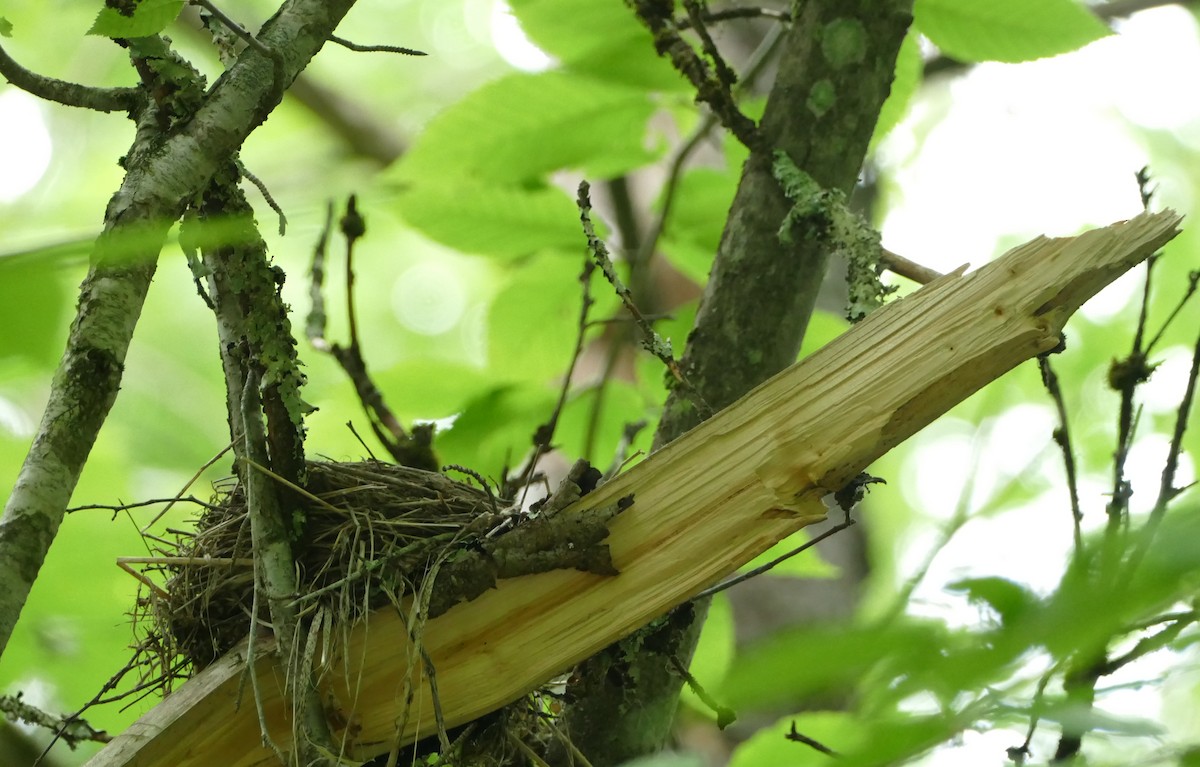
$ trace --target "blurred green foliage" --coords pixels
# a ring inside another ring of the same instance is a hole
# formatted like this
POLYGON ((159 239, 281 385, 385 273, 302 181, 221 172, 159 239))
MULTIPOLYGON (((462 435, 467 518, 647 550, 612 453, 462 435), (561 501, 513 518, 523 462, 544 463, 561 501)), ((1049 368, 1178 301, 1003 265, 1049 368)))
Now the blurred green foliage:
MULTIPOLYGON (((307 74, 349 101, 342 104, 394 135, 407 151, 385 170, 324 116, 290 96, 246 145, 242 159, 270 188, 292 222, 286 238, 274 237, 274 215, 256 202, 295 313, 308 310, 307 272, 327 201, 358 191, 369 227, 358 249, 356 299, 366 358, 390 405, 403 420, 448 419, 436 445, 444 462, 466 465, 493 479, 520 464, 553 407, 577 336, 584 251, 572 186, 582 175, 597 183, 624 173, 653 179, 697 122, 691 94, 620 0, 511 0, 512 12, 557 65, 540 73, 512 71, 491 46, 488 0, 410 0, 359 3, 342 34, 358 42, 398 44, 431 52, 420 60, 326 48, 307 74), (445 296, 415 284, 416 269, 434 262, 448 274, 445 296), (450 317, 432 329, 403 321, 424 303, 450 317)), ((1110 734, 1162 736, 1162 729, 1131 718, 1071 706, 1060 685, 1035 693, 1042 673, 1067 666, 1082 650, 1131 649, 1158 612, 1190 609, 1198 576, 1196 515, 1185 505, 1168 515, 1140 567, 1123 580, 1093 560, 1067 561, 1071 531, 1058 460, 1048 433, 1024 434, 1020 444, 986 442, 1015 408, 1047 402, 1034 369, 1026 366, 959 406, 942 424, 871 469, 893 483, 869 502, 873 573, 860 617, 851 626, 810 626, 788 631, 752 648, 737 648, 732 611, 724 596, 715 600, 692 671, 718 698, 743 710, 787 711, 807 694, 839 695, 853 702, 846 710, 798 712, 756 732, 734 750, 732 765, 824 765, 828 756, 786 737, 792 728, 842 754, 842 764, 883 765, 914 759, 968 731, 1023 731, 1031 716, 1095 728, 1107 748, 1110 734), (1050 585, 973 569, 930 583, 921 580, 962 532, 1044 501, 1050 492, 1056 516, 1026 534, 1065 542, 1050 585), (962 490, 956 515, 924 506, 921 494, 900 492, 923 444, 964 435, 983 442, 970 481, 949 472, 939 481, 962 490), (973 621, 923 609, 930 590, 961 608, 975 609, 973 621), (998 469, 1000 450, 1024 455, 1021 470, 998 469)), ((42 111, 55 147, 50 169, 34 188, 0 208, 0 486, 12 486, 34 429, 67 331, 72 297, 107 198, 121 181, 117 162, 132 133, 123 119, 46 106, 42 111)), ((94 450, 74 502, 108 504, 175 495, 228 440, 215 330, 175 246, 166 249, 126 366, 122 394, 94 450)), ((115 557, 145 553, 137 530, 155 512, 89 510, 67 518, 0 668, 0 686, 26 689, 49 709, 73 710, 88 700, 125 661, 136 582, 113 566, 115 557)), ((916 27, 949 55, 966 61, 1031 59, 1072 50, 1108 31, 1073 0, 917 1, 916 27)), ((717 135, 706 144, 707 157, 683 172, 659 249, 694 289, 655 327, 682 349, 736 185, 745 150, 717 135)), ((1113 394, 1103 386, 1106 362, 1127 348, 1138 308, 1132 305, 1111 317, 1075 319, 1055 364, 1068 390, 1077 457, 1090 490, 1104 486, 1115 442, 1113 394)), ((629 451, 646 450, 666 391, 661 364, 642 355, 601 387, 597 369, 580 377, 562 413, 556 440, 568 458, 584 454, 605 468, 629 423, 648 420, 629 451)), ((91 2, 5 8, 13 55, 33 70, 94 85, 132 85, 136 80, 116 45, 86 33, 97 9, 91 2)), ((351 387, 335 363, 300 343, 310 382, 309 454, 346 460, 364 452, 345 422, 365 423, 351 387)), ((909 34, 874 143, 901 120, 920 93, 922 61, 917 36, 909 34)), ((1186 233, 1158 265, 1150 327, 1160 326, 1185 282, 1195 235, 1186 233)), ((1145 131, 1147 149, 1196 193, 1195 150, 1168 135, 1145 131)), ((212 78, 221 68, 204 38, 180 22, 167 28, 180 50, 212 78)), ((1157 356, 1180 355, 1195 342, 1194 310, 1164 333, 1157 356)), ((330 338, 346 335, 341 266, 329 267, 330 338)), ((93 724, 119 731, 154 700, 89 712, 93 724)), ((814 316, 801 357, 845 330, 840 316, 814 316)), ((828 579, 837 569, 807 552, 775 575, 828 579)), ((621 317, 611 290, 594 278, 592 320, 621 317)), ((236 9, 251 26, 274 12, 272 2, 253 0, 236 9)), ((1170 428, 1171 406, 1145 410, 1143 430, 1170 428)), ((194 479, 197 496, 231 469, 226 459, 194 479)), ((1181 665, 1191 662, 1192 632, 1168 642, 1181 665)), ((666 201, 651 183, 644 215, 661 212, 666 201)), ((176 509, 154 528, 187 525, 190 512, 176 509)), ((691 691, 684 694, 690 715, 708 715, 691 691)), ((1173 727, 1179 743, 1200 739, 1195 729, 1173 727)), ((601 234, 620 240, 611 215, 601 234)), ((747 112, 760 113, 763 100, 749 96, 747 112)), ((760 558, 803 542, 803 533, 760 558)), ((610 322, 589 336, 618 335, 610 322)), ((1148 507, 1135 506, 1135 528, 1148 507)))

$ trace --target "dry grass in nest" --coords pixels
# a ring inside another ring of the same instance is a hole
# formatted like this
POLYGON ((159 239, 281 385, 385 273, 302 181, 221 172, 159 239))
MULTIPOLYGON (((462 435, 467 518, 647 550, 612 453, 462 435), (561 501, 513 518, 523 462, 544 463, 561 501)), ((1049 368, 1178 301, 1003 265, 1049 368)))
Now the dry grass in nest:
MULTIPOLYGON (((413 592, 440 551, 473 535, 471 523, 495 511, 497 503, 485 492, 435 473, 373 461, 353 463, 309 462, 306 497, 288 490, 289 499, 299 501, 297 525, 304 532, 296 545, 301 616, 310 617, 323 606, 344 626, 372 610, 413 592)), ((143 678, 161 676, 164 686, 206 666, 243 641, 250 630, 254 584, 250 527, 242 488, 236 485, 219 491, 213 506, 201 515, 193 532, 179 535, 173 550, 160 548, 166 579, 165 593, 141 601, 151 625, 141 651, 141 663, 154 667, 143 678)), ((265 599, 259 598, 260 614, 265 617, 265 599)))

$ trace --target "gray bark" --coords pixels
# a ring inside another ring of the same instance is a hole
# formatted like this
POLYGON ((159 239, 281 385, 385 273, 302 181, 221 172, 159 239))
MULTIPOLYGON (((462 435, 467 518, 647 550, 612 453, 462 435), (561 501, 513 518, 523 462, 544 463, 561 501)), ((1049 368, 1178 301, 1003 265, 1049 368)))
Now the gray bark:
POLYGON ((309 63, 353 4, 353 0, 290 0, 263 26, 258 39, 279 56, 284 81, 276 85, 274 60, 250 46, 214 85, 192 117, 165 136, 144 121, 127 159, 127 176, 107 207, 104 229, 94 248, 90 270, 82 285, 77 314, 37 433, 0 520, 0 650, 2 654, 58 528, 94 440, 116 397, 126 353, 168 229, 223 161, 227 163, 253 129, 263 122, 278 102, 282 89, 309 63))
MULTIPOLYGON (((712 408, 721 409, 794 362, 826 269, 830 247, 825 231, 794 232, 791 245, 782 244, 777 234, 790 206, 771 170, 774 149, 783 151, 823 187, 850 192, 856 182, 880 108, 889 91, 897 51, 911 20, 911 0, 809 0, 798 4, 760 128, 763 141, 747 160, 682 363, 686 378, 712 408)), ((682 681, 671 669, 671 658, 689 663, 708 604, 688 602, 642 631, 612 646, 577 667, 569 688, 565 725, 572 740, 596 767, 615 765, 661 748, 668 739, 682 681)), ((663 446, 699 423, 700 415, 685 395, 670 396, 655 437, 655 447, 663 446)))

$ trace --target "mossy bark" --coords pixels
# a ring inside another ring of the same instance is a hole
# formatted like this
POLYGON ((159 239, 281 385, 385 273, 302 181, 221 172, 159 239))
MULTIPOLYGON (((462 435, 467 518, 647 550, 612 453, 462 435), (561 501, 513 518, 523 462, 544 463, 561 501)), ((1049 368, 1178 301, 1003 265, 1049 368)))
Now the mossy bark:
MULTIPOLYGON (((791 207, 772 171, 773 152, 780 149, 823 187, 849 193, 856 183, 880 108, 889 91, 897 52, 911 21, 912 0, 810 0, 798 5, 760 128, 762 140, 746 163, 681 366, 689 382, 712 407, 722 409, 795 360, 825 272, 831 246, 827 232, 792 230, 792 242, 784 245, 777 234, 791 207)), ((568 688, 566 727, 574 742, 595 766, 614 765, 661 748, 668 739, 682 681, 671 669, 671 658, 689 663, 708 605, 688 602, 669 615, 578 666, 568 688)), ((658 448, 699 424, 700 416, 684 396, 671 396, 654 438, 658 448)))
POLYGON ((0 654, 5 647, 62 518, 96 436, 116 397, 124 359, 167 232, 189 202, 278 103, 285 86, 307 65, 352 6, 354 0, 290 0, 263 26, 258 39, 281 57, 282 81, 275 79, 277 62, 250 46, 207 92, 194 114, 180 117, 169 132, 163 130, 151 94, 144 94, 146 105, 139 117, 138 133, 125 164, 127 175, 107 207, 103 234, 97 241, 64 357, 53 383, 42 422, 0 520, 0 654))

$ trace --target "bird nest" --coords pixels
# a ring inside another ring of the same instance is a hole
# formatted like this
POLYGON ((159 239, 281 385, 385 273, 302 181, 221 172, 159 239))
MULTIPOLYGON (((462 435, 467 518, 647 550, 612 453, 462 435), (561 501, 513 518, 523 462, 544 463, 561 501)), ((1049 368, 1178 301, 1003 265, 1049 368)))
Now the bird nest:
MULTIPOLYGON (((309 618, 324 607, 341 623, 351 622, 371 610, 416 592, 436 557, 486 533, 496 521, 500 505, 488 492, 454 481, 441 474, 373 461, 354 463, 309 462, 305 492, 285 491, 293 505, 298 536, 293 545, 297 568, 297 607, 302 618, 309 618)), ((159 568, 167 581, 138 602, 150 625, 142 645, 142 662, 157 666, 165 683, 206 667, 240 642, 245 642, 256 606, 261 617, 266 613, 266 598, 256 600, 250 521, 241 485, 221 488, 192 531, 181 533, 166 549, 160 544, 159 568)))

